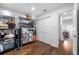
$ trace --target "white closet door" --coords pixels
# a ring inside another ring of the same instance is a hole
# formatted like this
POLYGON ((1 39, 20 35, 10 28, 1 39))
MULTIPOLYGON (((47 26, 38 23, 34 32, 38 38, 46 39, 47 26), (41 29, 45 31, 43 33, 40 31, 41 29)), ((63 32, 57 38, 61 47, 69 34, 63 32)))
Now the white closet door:
POLYGON ((58 31, 59 31, 58 26, 58 19, 57 21, 58 17, 57 15, 55 16, 56 15, 52 16, 52 14, 50 17, 42 19, 39 19, 36 23, 37 36, 39 40, 46 43, 52 45, 50 46, 58 47, 59 41, 59 37, 58 34, 59 36, 58 31))

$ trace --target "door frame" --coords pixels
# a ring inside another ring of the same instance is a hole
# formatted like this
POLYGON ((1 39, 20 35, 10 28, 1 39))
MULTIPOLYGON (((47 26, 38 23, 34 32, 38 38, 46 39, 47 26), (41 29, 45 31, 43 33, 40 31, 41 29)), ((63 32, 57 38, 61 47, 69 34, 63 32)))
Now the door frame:
MULTIPOLYGON (((76 29, 75 32, 74 36, 78 36, 77 35, 77 3, 74 3, 72 11, 73 13, 73 20, 75 28, 76 29)), ((73 54, 76 55, 77 55, 78 47, 77 49, 78 45, 77 47, 78 38, 76 37, 74 37, 76 38, 72 40, 73 42, 73 54)), ((61 36, 60 35, 61 31, 60 24, 60 19, 61 21, 60 17, 63 12, 59 14, 59 42, 61 40, 61 36)))

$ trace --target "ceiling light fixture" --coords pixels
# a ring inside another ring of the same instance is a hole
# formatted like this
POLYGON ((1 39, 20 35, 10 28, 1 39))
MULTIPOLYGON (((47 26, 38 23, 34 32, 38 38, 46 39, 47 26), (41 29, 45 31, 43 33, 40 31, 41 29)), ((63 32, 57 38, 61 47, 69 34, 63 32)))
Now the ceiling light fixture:
POLYGON ((33 10, 31 11, 35 11, 35 7, 30 8, 33 10))

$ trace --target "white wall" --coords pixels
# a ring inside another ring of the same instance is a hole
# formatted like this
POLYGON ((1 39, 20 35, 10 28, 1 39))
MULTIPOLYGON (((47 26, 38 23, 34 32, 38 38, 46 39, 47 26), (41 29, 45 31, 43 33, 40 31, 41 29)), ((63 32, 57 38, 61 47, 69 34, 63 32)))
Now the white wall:
POLYGON ((37 35, 38 39, 38 40, 42 41, 55 47, 58 47, 59 39, 59 14, 65 11, 70 10, 74 7, 71 7, 74 5, 72 4, 64 4, 64 5, 54 10, 53 11, 39 17, 38 18, 36 22, 37 35), (50 16, 50 17, 42 19, 39 18, 48 17, 46 16, 50 16))

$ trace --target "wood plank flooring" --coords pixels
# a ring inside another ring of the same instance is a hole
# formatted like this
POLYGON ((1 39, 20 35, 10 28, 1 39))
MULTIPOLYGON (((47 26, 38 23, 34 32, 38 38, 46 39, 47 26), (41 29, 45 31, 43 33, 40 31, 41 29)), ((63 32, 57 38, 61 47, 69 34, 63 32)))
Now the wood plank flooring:
MULTIPOLYGON (((39 41, 35 41, 29 44, 24 45, 21 49, 20 47, 20 50, 15 51, 17 50, 12 50, 2 54, 5 55, 66 55, 64 52, 64 50, 54 47, 51 46, 45 43, 39 41)), ((68 53, 67 53, 68 55, 70 54, 68 53)))

